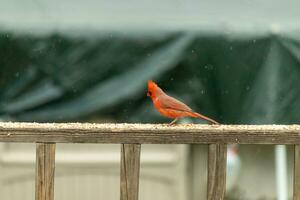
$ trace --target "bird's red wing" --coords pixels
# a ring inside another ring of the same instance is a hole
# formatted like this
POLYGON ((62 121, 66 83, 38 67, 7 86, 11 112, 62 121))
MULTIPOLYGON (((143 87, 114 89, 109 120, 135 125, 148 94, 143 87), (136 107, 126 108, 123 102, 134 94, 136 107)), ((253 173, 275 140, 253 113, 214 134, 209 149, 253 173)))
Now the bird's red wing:
POLYGON ((176 99, 170 96, 166 95, 163 95, 159 96, 157 100, 158 100, 161 108, 166 109, 172 109, 180 111, 192 111, 192 109, 183 103, 176 99))

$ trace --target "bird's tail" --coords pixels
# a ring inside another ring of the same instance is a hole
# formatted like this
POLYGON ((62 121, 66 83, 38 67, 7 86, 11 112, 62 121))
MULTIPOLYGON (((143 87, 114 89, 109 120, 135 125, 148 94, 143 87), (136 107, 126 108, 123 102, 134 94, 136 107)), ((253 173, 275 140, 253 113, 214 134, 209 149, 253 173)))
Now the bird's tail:
POLYGON ((189 112, 189 116, 191 117, 198 118, 205 120, 213 124, 220 124, 218 122, 205 116, 195 112, 189 112))

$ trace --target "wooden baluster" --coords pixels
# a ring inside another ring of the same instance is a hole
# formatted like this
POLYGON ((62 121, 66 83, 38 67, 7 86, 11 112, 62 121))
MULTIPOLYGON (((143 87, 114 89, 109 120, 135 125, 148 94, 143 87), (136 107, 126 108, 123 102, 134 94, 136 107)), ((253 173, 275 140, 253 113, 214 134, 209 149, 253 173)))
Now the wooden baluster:
POLYGON ((120 195, 120 199, 123 200, 138 200, 139 188, 139 182, 140 160, 140 155, 141 145, 139 144, 121 144, 121 174, 120 195))
POLYGON ((300 200, 300 145, 294 145, 294 177, 293 200, 300 200))
POLYGON ((36 178, 35 195, 35 199, 38 200, 54 200, 54 188, 55 156, 55 149, 56 145, 53 143, 37 143, 36 148, 36 178))
POLYGON ((223 200, 225 195, 226 185, 226 171, 227 145, 225 144, 211 144, 209 145, 208 158, 208 172, 207 199, 210 200, 223 200))

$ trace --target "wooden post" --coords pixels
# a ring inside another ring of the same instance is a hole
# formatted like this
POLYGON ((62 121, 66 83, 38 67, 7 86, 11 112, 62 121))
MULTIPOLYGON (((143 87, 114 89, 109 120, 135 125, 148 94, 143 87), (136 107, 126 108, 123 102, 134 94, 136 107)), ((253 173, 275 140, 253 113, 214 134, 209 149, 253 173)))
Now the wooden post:
POLYGON ((54 200, 54 188, 55 156, 55 146, 57 146, 53 143, 37 143, 36 148, 36 178, 35 195, 35 199, 38 200, 54 200))
POLYGON ((293 200, 300 200, 300 145, 294 145, 294 177, 293 200))
POLYGON ((225 144, 211 144, 209 145, 208 158, 208 172, 207 199, 210 200, 223 200, 225 195, 226 185, 226 165, 227 159, 227 145, 225 144))
POLYGON ((140 153, 141 145, 139 144, 121 144, 121 174, 120 179, 121 177, 120 192, 120 199, 123 200, 138 200, 139 181, 140 161, 140 153))

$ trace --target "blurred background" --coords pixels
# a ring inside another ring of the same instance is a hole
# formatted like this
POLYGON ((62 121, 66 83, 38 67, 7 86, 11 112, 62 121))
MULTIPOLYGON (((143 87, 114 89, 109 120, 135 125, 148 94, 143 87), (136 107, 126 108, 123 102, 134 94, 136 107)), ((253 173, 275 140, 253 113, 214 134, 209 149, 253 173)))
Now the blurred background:
MULTIPOLYGON (((300 120, 299 105, 300 95, 300 0, 230 0, 222 2, 215 0, 132 0, 128 1, 112 0, 61 1, 19 0, 0 0, 0 121, 50 122, 141 123, 167 123, 171 121, 159 115, 146 95, 147 79, 152 79, 169 94, 188 104, 191 108, 224 124, 297 124, 300 120)), ((175 200, 206 199, 207 145, 142 145, 140 199, 175 200)), ((293 147, 266 145, 229 145, 228 152, 227 183, 226 200, 286 200, 292 198, 293 147)), ((58 144, 56 159, 55 200, 103 199, 110 200, 119 199, 120 145, 80 144, 58 144)), ((0 186, 1 200, 34 199, 35 144, 7 144, 1 143, 0 148, 0 186)), ((179 123, 206 123, 199 120, 187 119, 179 123)))

